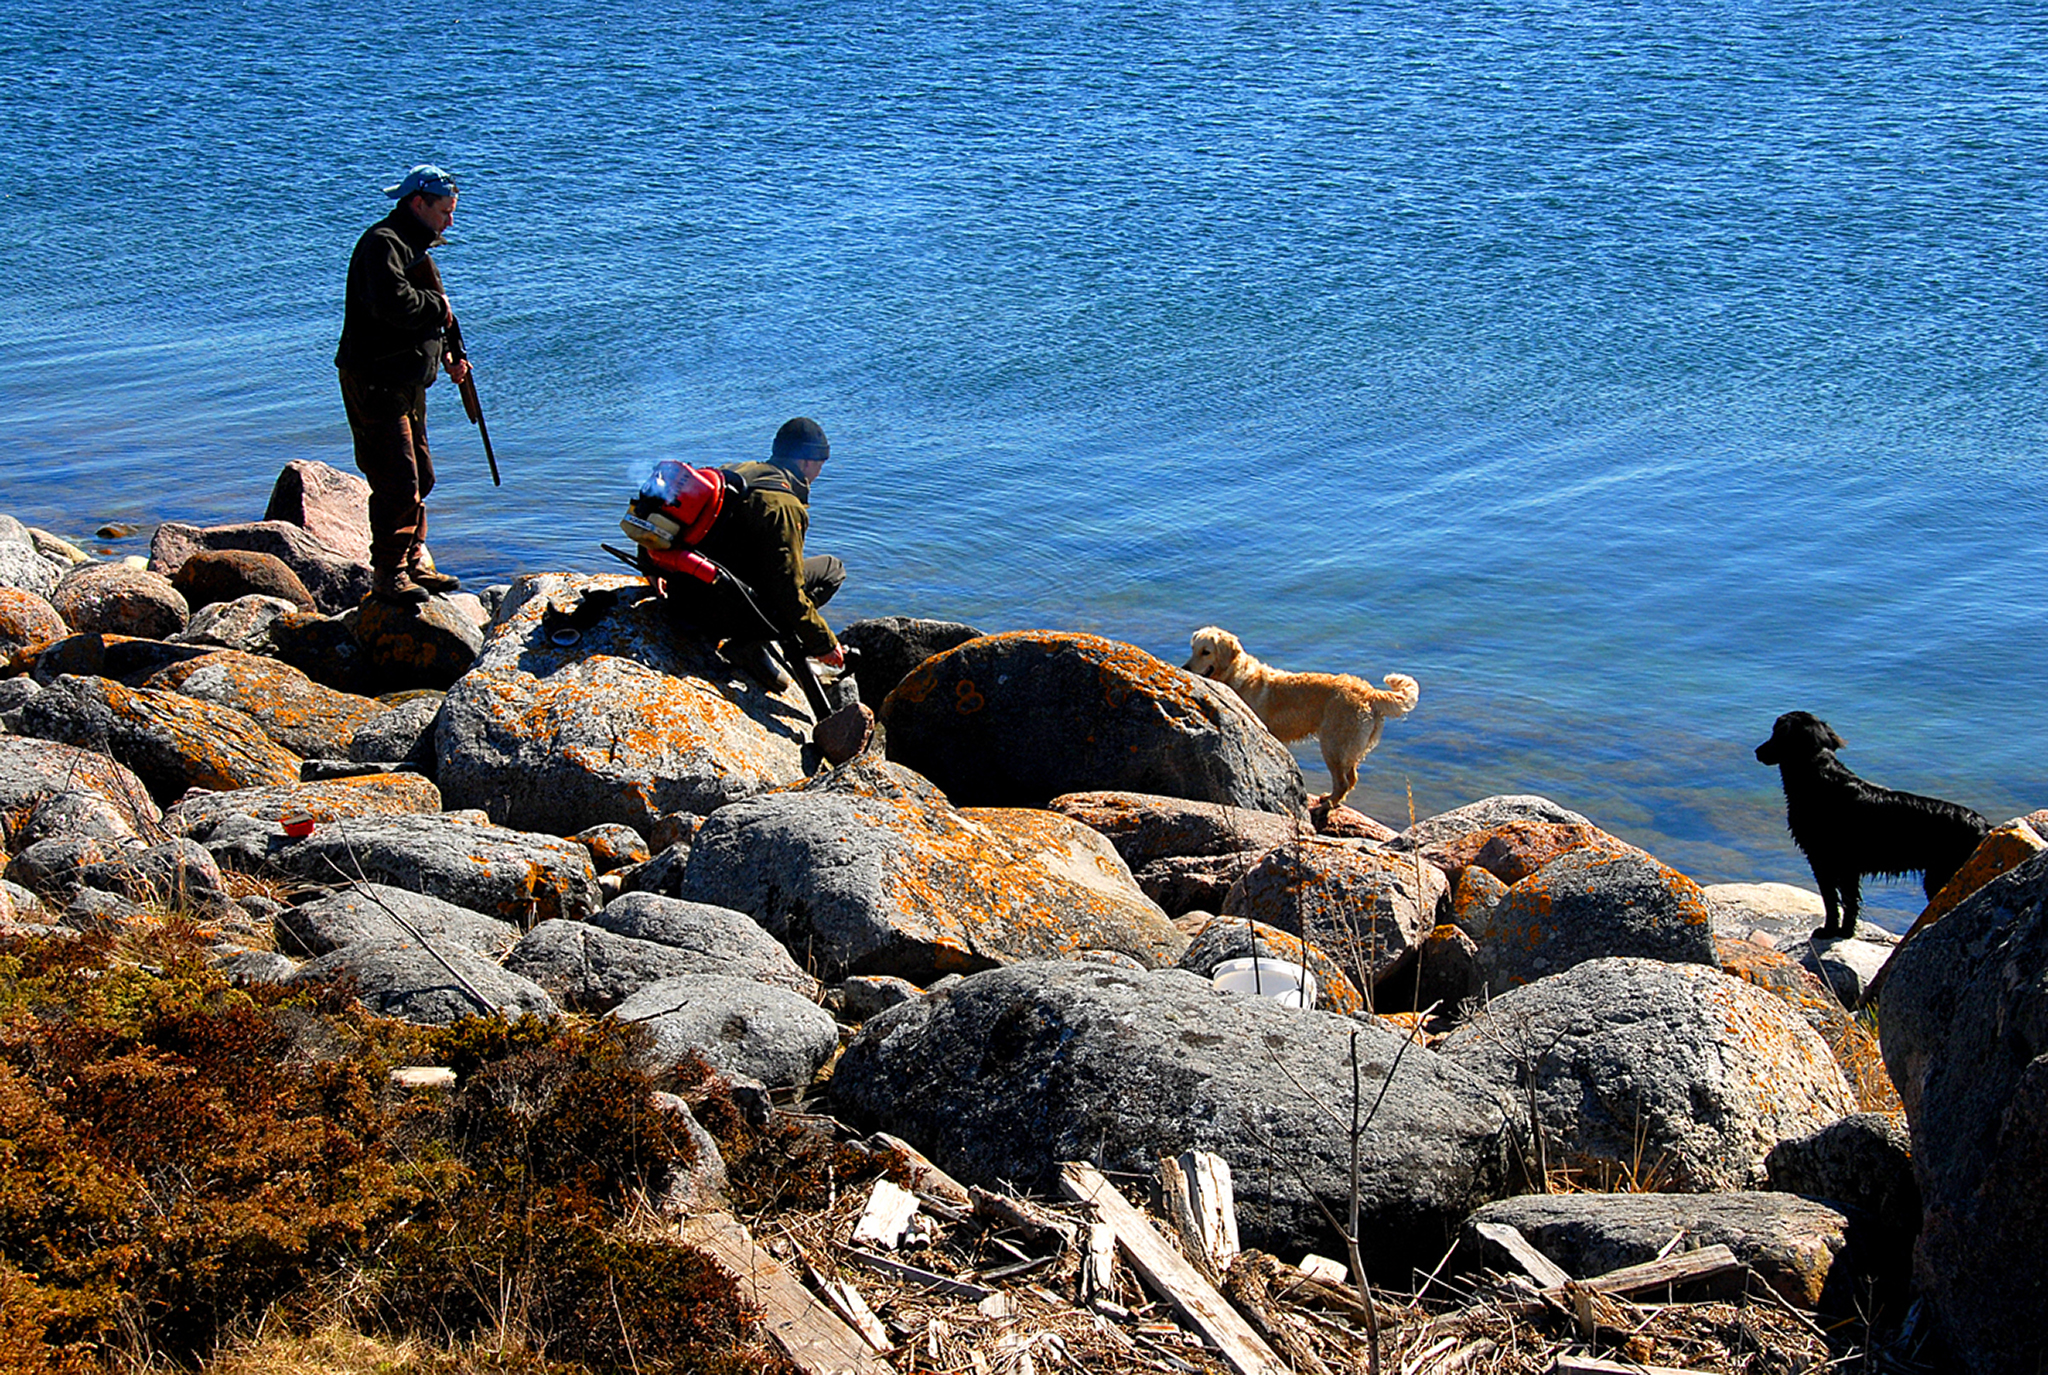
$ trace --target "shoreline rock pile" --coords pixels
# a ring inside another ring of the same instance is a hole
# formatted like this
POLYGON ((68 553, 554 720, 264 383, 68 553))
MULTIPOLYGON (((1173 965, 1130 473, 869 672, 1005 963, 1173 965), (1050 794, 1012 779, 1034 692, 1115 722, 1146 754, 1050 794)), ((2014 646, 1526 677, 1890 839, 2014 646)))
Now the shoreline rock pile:
POLYGON ((318 464, 292 464, 259 523, 157 529, 147 567, 101 562, 0 515, 0 931, 60 936, 171 903, 219 929, 221 966, 237 979, 303 982, 346 975, 373 1010, 438 1023, 481 1012, 609 1017, 644 1026, 663 1064, 698 1057, 723 1074, 897 1135, 967 1182, 1047 1190, 1067 1159, 1149 1175, 1159 1156, 1211 1150, 1232 1165, 1245 1243, 1283 1254, 1335 1249, 1357 1155, 1361 1251, 1388 1277, 1457 1255, 1490 1264, 1488 1232, 1506 1222, 1572 1270, 1635 1264, 1667 1248, 1725 1244, 1790 1303, 1844 1313, 1870 1292, 1927 1296, 1973 1369, 2033 1368, 2048 1265, 2048 812, 2008 822, 1887 968, 1879 1035, 1852 1013, 1895 941, 1871 926, 1846 941, 1809 941, 1819 897, 1788 885, 1701 885, 1544 797, 1490 797, 1396 831, 1345 809, 1312 811, 1298 766, 1229 690, 1099 636, 887 618, 849 626, 877 736, 852 762, 826 766, 795 688, 768 689, 646 604, 621 597, 566 647, 543 631, 550 609, 633 580, 548 572, 410 609, 369 602, 360 480, 318 464), (1320 994, 1310 1011, 1217 988, 1209 973, 1245 955, 1306 965, 1320 994))

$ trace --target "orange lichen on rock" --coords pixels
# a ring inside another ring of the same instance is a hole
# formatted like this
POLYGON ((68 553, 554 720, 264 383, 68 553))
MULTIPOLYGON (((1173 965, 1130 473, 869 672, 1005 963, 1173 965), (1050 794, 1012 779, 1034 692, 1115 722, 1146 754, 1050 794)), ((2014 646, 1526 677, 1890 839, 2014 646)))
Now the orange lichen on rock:
POLYGON ((1984 838, 1962 866, 1934 896, 1907 935, 1938 920, 1991 880, 2016 867, 2048 847, 2048 842, 2026 821, 2020 820, 1995 828, 1984 838))
POLYGON ((1883 1061, 1877 1037, 1845 1008, 1822 980, 1784 953, 1751 942, 1723 938, 1715 939, 1724 972, 1752 984, 1789 1003, 1823 1039, 1856 1096, 1860 1111, 1901 1114, 1904 1107, 1883 1061))
POLYGON ((1530 820, 1516 820, 1463 834, 1425 849, 1426 855, 1448 871, 1474 865, 1493 874, 1508 885, 1516 884, 1571 850, 1588 847, 1638 855, 1646 853, 1595 826, 1530 820))

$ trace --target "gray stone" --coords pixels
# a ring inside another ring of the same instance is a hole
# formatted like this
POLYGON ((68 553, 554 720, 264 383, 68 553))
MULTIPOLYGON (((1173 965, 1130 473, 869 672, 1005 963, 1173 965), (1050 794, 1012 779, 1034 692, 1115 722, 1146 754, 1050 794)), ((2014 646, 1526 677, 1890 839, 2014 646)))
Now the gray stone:
POLYGON ((1504 1107, 1487 1084, 1389 1031, 1346 1017, 1228 993, 1185 971, 1136 972, 1075 963, 1033 963, 973 974, 868 1019, 833 1069, 832 1096, 849 1120, 902 1135, 962 1182, 1052 1193, 1060 1161, 1085 1160, 1150 1177, 1159 1157, 1188 1149, 1213 1150, 1233 1166, 1240 1231, 1246 1245, 1286 1255, 1337 1245, 1315 1199, 1343 1217, 1349 1197, 1349 1136, 1328 1114, 1348 1114, 1355 1044, 1366 1109, 1379 1104, 1359 1142, 1361 1248, 1381 1274, 1407 1277, 1410 1264, 1434 1265, 1464 1215, 1511 1188, 1504 1107))
MULTIPOLYGON (((1856 1110, 1856 1100, 1826 1043, 1788 1004, 1756 987, 1703 965, 1611 958, 1589 961, 1493 998, 1482 1014, 1441 1041, 1437 1052, 1518 1102, 1518 1127, 1528 1133, 1531 1089, 1544 1137, 1540 1157, 1550 1170, 1564 1168, 1597 1184, 1633 1178, 1635 1185, 1697 1192, 1761 1187, 1766 1156, 1781 1141, 1809 1133, 1856 1110)), ((1529 1160, 1532 1185, 1538 1153, 1531 1142, 1529 1160)))
POLYGON ((1498 992, 1560 972, 1588 960, 1625 956, 1717 966, 1711 917, 1695 882, 1644 854, 1588 847, 1570 850, 1535 873, 1510 886, 1505 896, 1477 917, 1467 917, 1460 925, 1477 945, 1488 986, 1498 992))
POLYGON ((178 568, 171 581, 193 609, 256 595, 284 600, 298 610, 316 610, 314 599, 290 566, 273 555, 246 550, 219 550, 194 553, 178 568))
POLYGON ((134 848, 82 866, 76 878, 85 886, 120 893, 136 901, 170 909, 205 912, 216 911, 230 902, 218 865, 206 849, 190 839, 178 838, 142 848, 134 848))
POLYGON ((416 939, 415 932, 435 941, 461 945, 498 961, 520 940, 517 926, 433 897, 384 884, 353 884, 331 894, 281 910, 275 917, 276 942, 285 950, 315 957, 367 940, 407 942, 416 939))
POLYGON ((1923 1227, 1914 1257, 1918 1292, 1932 1300, 1965 1368, 1997 1375, 2036 1371, 2048 1360, 2048 1250, 2048 1176, 2048 854, 2040 854, 1992 880, 1936 922, 1902 943, 1889 968, 1881 995, 1879 1033, 1885 1061, 1905 1107, 1911 1132, 1914 1169, 1924 1205, 1923 1227))
POLYGON ((1831 938, 1810 938, 1796 953, 1803 966, 1821 978, 1845 1007, 1852 1009, 1860 1006, 1873 980, 1891 957, 1897 941, 1831 938))
POLYGON ((618 880, 621 894, 642 893, 674 897, 682 894, 691 848, 688 842, 679 842, 662 849, 644 861, 611 871, 618 880))
POLYGON ((212 961, 214 969, 231 984, 284 983, 297 971, 298 965, 288 957, 272 951, 236 949, 216 953, 212 961))
POLYGON ((284 521, 269 521, 202 528, 173 522, 160 525, 152 536, 149 568, 170 577, 194 554, 210 550, 242 549, 274 555, 296 575, 322 611, 335 613, 358 604, 370 591, 371 573, 366 559, 356 559, 334 549, 300 527, 284 521))
POLYGON ((634 579, 542 574, 521 576, 502 608, 476 664, 449 693, 435 731, 439 780, 452 806, 481 806, 501 823, 566 835, 601 821, 620 822, 646 833, 658 817, 681 809, 706 814, 729 802, 805 776, 811 720, 795 687, 771 696, 719 659, 708 642, 678 630, 662 606, 648 602, 613 607, 584 629, 575 646, 555 647, 542 628, 549 603, 635 588, 634 579))
POLYGON ((1195 911, 1214 911, 1223 906, 1232 888, 1261 861, 1264 852, 1247 850, 1225 855, 1199 855, 1156 859, 1134 871, 1134 878, 1141 890, 1173 918, 1195 911))
POLYGON ((10 849, 22 849, 44 840, 66 837, 89 838, 118 844, 139 839, 130 813, 96 792, 50 793, 31 804, 17 830, 9 828, 15 817, 0 817, 0 832, 10 849))
POLYGON ((62 835, 34 842, 23 847, 7 862, 5 872, 10 881, 46 898, 64 899, 81 885, 81 874, 88 866, 115 859, 143 845, 137 839, 104 839, 92 836, 62 835))
POLYGON ((840 643, 858 654, 856 681, 860 702, 879 713, 884 700, 900 681, 927 659, 981 635, 977 629, 961 623, 896 616, 856 620, 839 633, 840 643))
MULTIPOLYGON (((317 827, 309 837, 283 844, 266 855, 263 871, 318 883, 361 881, 380 882, 445 899, 455 905, 525 927, 553 918, 585 919, 599 907, 599 891, 586 849, 556 837, 459 820, 444 814, 353 817, 344 824, 317 827)), ((208 841, 218 855, 218 830, 208 841)))
POLYGON ((42 685, 29 676, 19 676, 11 678, 0 679, 0 734, 8 734, 11 728, 6 725, 7 717, 25 703, 27 699, 42 690, 42 685))
POLYGON ((50 603, 76 632, 163 639, 185 628, 190 612, 185 599, 165 577, 118 563, 86 564, 65 574, 49 595, 50 603))
POLYGON ((368 515, 369 482, 357 475, 316 460, 293 460, 284 466, 273 485, 263 520, 286 522, 303 528, 321 543, 348 559, 368 564, 371 534, 368 515))
POLYGON ((169 638, 172 643, 214 646, 250 654, 268 655, 275 650, 269 630, 278 618, 298 610, 292 602, 276 597, 252 594, 230 600, 211 603, 196 610, 185 628, 169 638))
POLYGON ((350 818, 412 813, 428 814, 441 812, 441 796, 432 782, 415 774, 380 773, 317 781, 291 783, 215 792, 196 792, 182 798, 164 813, 164 825, 211 845, 213 829, 229 816, 245 816, 276 822, 291 813, 323 825, 350 818))
POLYGON ((927 776, 959 806, 1043 807, 1060 794, 1100 790, 1159 794, 1305 817, 1306 788, 1295 761, 1231 690, 1196 677, 1129 645, 1093 636, 1044 632, 1014 632, 973 639, 925 662, 892 691, 880 712, 889 758, 927 776))
POLYGON ((845 980, 840 987, 840 1014, 846 1021, 857 1024, 878 1013, 905 1001, 921 996, 922 990, 908 981, 890 976, 854 976, 845 980))
POLYGON ((589 917, 590 925, 629 939, 660 944, 690 963, 683 972, 720 974, 780 986, 814 1002, 820 995, 820 983, 796 964, 789 952, 748 915, 730 908, 642 892, 623 894, 589 917))
POLYGON ((0 515, 0 587, 10 587, 34 594, 47 600, 65 570, 38 550, 28 529, 12 516, 0 515))
POLYGON ((727 1196, 728 1176, 717 1141, 698 1121, 686 1101, 673 1093, 658 1092, 651 1096, 656 1107, 674 1118, 674 1129, 690 1141, 694 1151, 687 1166, 671 1175, 658 1206, 665 1215, 682 1217, 729 1208, 727 1196))
POLYGON ((269 624, 268 633, 277 658, 305 672, 312 679, 338 691, 371 693, 374 689, 367 662, 353 631, 357 611, 353 607, 338 616, 296 611, 280 615, 269 624))
MULTIPOLYGON (((1575 1278, 1587 1278, 1659 1258, 1675 1237, 1682 1237, 1678 1253, 1723 1245, 1785 1300, 1799 1308, 1848 1315, 1858 1297, 1855 1279, 1868 1274, 1867 1262, 1876 1258, 1851 1253, 1851 1219, 1836 1207, 1785 1192, 1728 1192, 1708 1195, 1653 1193, 1534 1195, 1495 1201, 1476 1211, 1465 1226, 1460 1248, 1485 1252, 1477 1227, 1486 1223, 1514 1226, 1541 1252, 1575 1278)), ((1747 1276, 1738 1272, 1681 1292, 1733 1298, 1742 1294, 1747 1276)))
POLYGON ((1715 934, 1738 940, 1750 940, 1757 931, 1765 932, 1774 948, 1789 949, 1807 939, 1809 933, 1821 925, 1825 914, 1819 893, 1790 884, 1772 883, 1729 883, 1703 886, 1702 893, 1712 917, 1715 934))
POLYGON ((1877 1113, 1859 1113, 1844 1118, 1806 1136, 1782 1141, 1769 1153, 1766 1162, 1770 1188, 1824 1199, 1866 1216, 1902 1247, 1907 1246, 1920 1229, 1922 1204, 1913 1173, 1910 1132, 1898 1117, 1877 1113))
POLYGON ((1161 910, 1138 890, 1107 841, 1086 827, 1048 812, 1001 809, 962 812, 934 799, 805 787, 729 804, 709 817, 692 846, 681 896, 745 911, 829 979, 856 973, 890 973, 923 985, 940 974, 1022 959, 1065 957, 1092 948, 1120 950, 1154 966, 1172 962, 1186 943, 1161 910))
POLYGON ((771 1087, 806 1086, 839 1046, 837 1026, 831 1015, 813 1003, 785 989, 744 979, 705 974, 689 974, 648 985, 612 1009, 609 1015, 620 1022, 643 1027, 653 1038, 653 1061, 671 1068, 694 1054, 719 1073, 756 1080, 771 1087))
POLYGON ((1518 821, 1548 822, 1592 826, 1587 818, 1539 795, 1496 795, 1419 821, 1386 843, 1390 850, 1405 851, 1441 845, 1467 834, 1518 821))
POLYGON ((504 959, 505 967, 546 987, 560 1005, 571 1011, 605 1013, 649 985, 684 975, 715 972, 723 976, 740 976, 733 968, 709 969, 694 955, 664 944, 620 935, 589 923, 556 920, 540 924, 527 933, 504 959))
POLYGON ((88 887, 80 887, 71 892, 67 899, 61 918, 64 925, 80 931, 92 931, 121 924, 147 915, 141 906, 124 894, 88 887))
POLYGON ((172 664, 215 652, 210 646, 88 633, 72 634, 34 648, 33 656, 17 662, 40 684, 47 686, 59 677, 69 675, 112 679, 129 686, 138 686, 151 675, 172 664))
POLYGON ((361 1003, 377 1014, 430 1025, 446 1025, 465 1018, 499 1011, 511 1016, 529 1013, 551 1019, 559 1011, 544 989, 507 971, 465 945, 430 938, 426 949, 411 939, 395 942, 373 937, 324 955, 300 967, 286 982, 292 986, 348 976, 361 1003))
POLYGON ((472 667, 483 645, 483 633, 474 619, 447 597, 435 597, 415 606, 372 598, 360 604, 352 630, 362 652, 359 668, 372 692, 383 693, 413 689, 445 690, 472 667))
POLYGON ((441 708, 443 696, 437 693, 427 693, 409 698, 370 717, 357 728, 351 739, 348 758, 356 762, 386 762, 407 764, 430 776, 434 767, 433 727, 441 708))

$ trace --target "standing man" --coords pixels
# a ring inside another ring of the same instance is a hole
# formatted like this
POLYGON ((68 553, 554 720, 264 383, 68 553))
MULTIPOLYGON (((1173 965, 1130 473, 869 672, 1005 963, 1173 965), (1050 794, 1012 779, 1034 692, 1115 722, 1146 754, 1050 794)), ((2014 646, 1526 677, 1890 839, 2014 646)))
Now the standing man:
MULTIPOLYGON (((458 194, 454 179, 437 166, 420 164, 384 192, 397 206, 360 237, 348 265, 343 328, 335 361, 358 466, 368 480, 373 596, 399 603, 423 603, 431 593, 456 591, 460 580, 435 570, 422 548, 426 527, 425 499, 435 482, 425 427, 425 394, 442 365, 443 335, 456 319, 429 250, 440 244, 454 217, 458 194)), ((469 372, 466 360, 449 363, 449 377, 460 386, 469 372)))

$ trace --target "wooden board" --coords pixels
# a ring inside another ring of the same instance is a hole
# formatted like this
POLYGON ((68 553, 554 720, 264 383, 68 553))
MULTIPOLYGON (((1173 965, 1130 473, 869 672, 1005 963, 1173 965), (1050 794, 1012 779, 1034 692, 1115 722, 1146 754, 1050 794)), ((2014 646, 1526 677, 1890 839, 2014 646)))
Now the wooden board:
POLYGON ((745 1227, 727 1213, 707 1213, 686 1218, 678 1229, 684 1241, 709 1255, 738 1280, 743 1294, 763 1310, 765 1330, 776 1346, 807 1375, 895 1375, 893 1367, 874 1353, 864 1338, 807 1289, 790 1269, 755 1243, 745 1227))
POLYGON ((1143 1279, 1172 1304, 1194 1330, 1200 1334, 1238 1375, 1283 1375, 1287 1367, 1235 1309, 1208 1283, 1094 1167, 1082 1162, 1066 1162, 1060 1168, 1060 1190, 1065 1196, 1094 1206, 1103 1222, 1115 1229, 1118 1244, 1143 1279))

